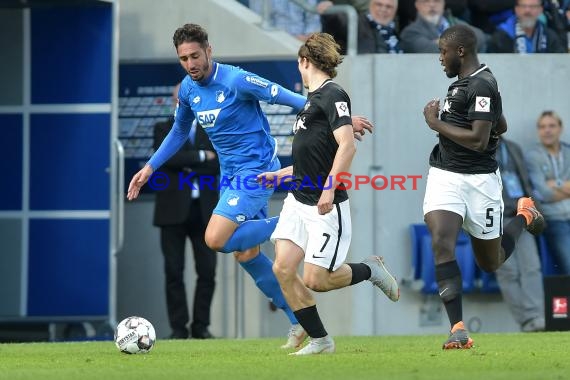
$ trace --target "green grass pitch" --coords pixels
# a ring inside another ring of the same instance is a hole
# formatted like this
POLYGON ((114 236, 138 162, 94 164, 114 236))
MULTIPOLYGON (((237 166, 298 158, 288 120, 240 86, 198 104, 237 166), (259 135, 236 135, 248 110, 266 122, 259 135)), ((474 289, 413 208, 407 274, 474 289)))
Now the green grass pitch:
POLYGON ((235 340, 229 339, 201 340, 158 340, 151 353, 139 355, 120 354, 112 341, 56 343, 0 344, 0 379, 12 380, 25 379, 45 380, 132 379, 240 380, 279 379, 347 380, 356 379, 480 379, 484 380, 501 379, 519 380, 526 379, 570 379, 570 332, 552 332, 548 333, 508 334, 474 334, 475 346, 472 350, 442 351, 441 346, 445 335, 352 337, 335 337, 337 352, 331 355, 319 355, 302 357, 290 356, 278 347, 283 339, 251 339, 235 340))

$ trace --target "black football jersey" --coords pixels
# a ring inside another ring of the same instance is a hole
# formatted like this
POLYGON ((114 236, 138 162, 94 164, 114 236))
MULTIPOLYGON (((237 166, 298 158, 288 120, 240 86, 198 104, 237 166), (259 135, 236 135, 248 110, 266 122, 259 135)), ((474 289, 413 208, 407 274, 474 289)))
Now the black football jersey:
POLYGON ((439 142, 432 151, 429 161, 430 165, 441 169, 459 173, 474 174, 490 173, 496 171, 498 165, 495 159, 495 154, 497 147, 498 139, 493 132, 502 113, 502 103, 496 80, 492 73, 486 65, 482 65, 479 69, 467 77, 459 79, 450 85, 441 112, 441 120, 458 128, 471 129, 473 120, 486 120, 492 122, 492 128, 487 149, 483 152, 479 152, 469 149, 458 144, 439 133, 439 142))
MULTIPOLYGON (((297 115, 293 129, 294 135, 292 147, 293 167, 293 174, 294 178, 291 191, 297 201, 308 205, 317 205, 323 189, 331 186, 331 179, 328 178, 338 147, 332 131, 344 125, 352 125, 351 114, 351 103, 348 95, 338 84, 328 79, 316 90, 308 94, 307 101, 304 107, 297 115)), ((346 190, 338 188, 335 192, 334 203, 338 203, 348 199, 346 190)))

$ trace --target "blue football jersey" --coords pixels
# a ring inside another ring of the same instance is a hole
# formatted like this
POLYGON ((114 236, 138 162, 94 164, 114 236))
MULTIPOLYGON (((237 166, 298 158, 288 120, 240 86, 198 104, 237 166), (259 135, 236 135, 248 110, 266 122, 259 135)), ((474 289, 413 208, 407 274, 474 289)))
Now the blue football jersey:
POLYGON ((168 145, 160 148, 148 163, 155 169, 167 160, 172 154, 178 150, 187 137, 193 120, 197 119, 208 135, 219 157, 222 174, 232 176, 240 172, 260 171, 267 167, 276 156, 276 142, 270 134, 270 125, 260 106, 259 101, 290 105, 297 111, 304 106, 305 98, 257 75, 234 66, 214 62, 211 75, 201 83, 194 81, 187 75, 180 86, 174 126, 162 145, 168 145))

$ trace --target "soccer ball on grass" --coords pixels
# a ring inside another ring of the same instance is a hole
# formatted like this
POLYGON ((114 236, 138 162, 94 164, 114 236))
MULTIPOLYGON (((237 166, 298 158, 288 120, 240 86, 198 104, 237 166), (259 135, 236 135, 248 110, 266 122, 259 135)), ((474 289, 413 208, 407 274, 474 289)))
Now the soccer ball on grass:
POLYGON ((115 344, 120 351, 124 353, 131 354, 148 353, 152 348, 156 340, 156 335, 154 327, 149 321, 144 318, 136 316, 131 316, 123 320, 117 325, 114 336, 115 344))

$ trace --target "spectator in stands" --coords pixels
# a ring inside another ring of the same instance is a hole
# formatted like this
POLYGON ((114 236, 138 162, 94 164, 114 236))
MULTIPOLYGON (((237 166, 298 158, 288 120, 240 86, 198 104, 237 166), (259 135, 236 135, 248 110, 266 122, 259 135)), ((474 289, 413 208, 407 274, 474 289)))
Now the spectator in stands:
MULTIPOLYGON (((526 231, 522 231, 514 251, 510 258, 501 266, 495 272, 503 297, 516 321, 524 332, 542 331, 545 327, 544 312, 544 292, 540 261, 535 238, 526 231)), ((517 215, 517 200, 522 197, 532 195, 532 189, 527 169, 525 165, 522 150, 519 145, 500 137, 496 156, 499 166, 503 185, 504 217, 503 224, 507 224, 517 215)), ((538 209, 542 206, 536 202, 538 209)))
MULTIPOLYGON (((270 22, 273 27, 284 30, 298 39, 302 41, 306 40, 310 34, 321 31, 321 23, 319 14, 307 11, 300 6, 288 0, 271 0, 270 22)), ((263 15, 264 4, 265 0, 249 0, 250 8, 259 14, 263 15)), ((308 6, 316 7, 318 0, 305 0, 308 6)))
MULTIPOLYGON (((398 0, 367 0, 369 7, 367 11, 359 14, 358 21, 358 31, 357 48, 358 54, 375 53, 402 53, 400 46, 396 25, 394 20, 398 5, 398 0)), ((334 38, 338 38, 343 41, 347 41, 347 30, 346 17, 337 17, 336 25, 338 29, 335 33, 340 34, 334 38)))
POLYGON ((468 4, 470 16, 470 24, 481 29, 484 33, 491 34, 495 31, 497 26, 506 20, 514 14, 513 9, 516 3, 516 0, 469 0, 468 4))
POLYGON ((535 197, 542 202, 542 210, 547 223, 544 233, 548 249, 558 266, 561 273, 570 275, 570 145, 560 140, 563 128, 562 119, 553 111, 544 111, 537 120, 538 135, 540 143, 527 154, 527 165, 532 184, 535 190, 535 197))
POLYGON ((514 10, 514 14, 505 21, 499 25, 489 40, 489 47, 488 51, 492 53, 518 53, 522 54, 531 53, 563 53, 567 51, 560 40, 556 32, 538 20, 544 10, 541 0, 517 0, 514 10))
MULTIPOLYGON (((417 11, 415 5, 415 0, 399 0, 398 15, 398 25, 401 31, 404 28, 416 19, 417 11)), ((453 16, 465 20, 463 21, 468 21, 469 17, 469 9, 467 5, 467 0, 446 0, 446 8, 450 11, 453 16)))
MULTIPOLYGON (((441 34, 452 25, 459 24, 466 24, 465 22, 454 17, 449 13, 444 16, 445 4, 445 0, 416 0, 415 4, 417 11, 417 17, 415 21, 402 30, 400 37, 402 47, 405 53, 439 53, 438 41, 441 34)), ((476 28, 472 27, 477 37, 477 48, 478 52, 486 52, 486 37, 482 31, 476 28)))
POLYGON ((394 18, 395 18, 398 6, 398 0, 369 0, 369 8, 367 12, 360 15, 358 29, 358 54, 371 53, 388 53, 395 54, 403 52, 400 46, 397 28, 394 18))

